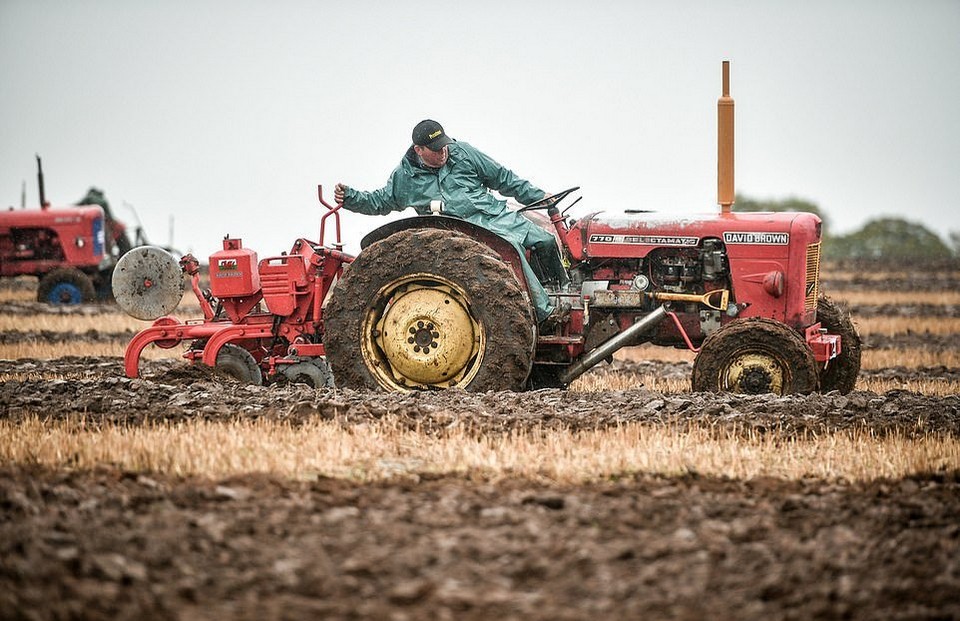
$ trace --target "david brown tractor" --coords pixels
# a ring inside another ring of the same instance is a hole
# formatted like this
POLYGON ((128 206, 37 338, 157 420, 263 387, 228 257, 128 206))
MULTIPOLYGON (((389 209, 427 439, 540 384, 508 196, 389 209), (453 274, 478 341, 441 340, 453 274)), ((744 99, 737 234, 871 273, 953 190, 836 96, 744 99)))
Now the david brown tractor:
POLYGON ((572 223, 557 207, 570 191, 524 209, 545 209, 544 226, 553 227, 569 266, 570 283, 551 292, 556 302, 570 304, 569 320, 539 332, 533 321, 519 258, 512 246, 488 232, 457 219, 432 216, 401 220, 377 229, 363 240, 361 253, 334 290, 326 312, 325 349, 339 385, 399 390, 459 387, 484 390, 566 385, 623 347, 646 343, 696 350, 692 382, 693 390, 786 393, 853 389, 861 360, 859 338, 848 315, 818 293, 821 221, 809 213, 733 213, 733 101, 729 94, 729 64, 724 62, 722 96, 718 103, 718 198, 720 213, 684 218, 628 210, 622 215, 590 214, 572 223))
POLYGON ((99 205, 83 201, 81 205, 55 208, 46 200, 41 159, 37 156, 40 209, 0 210, 0 276, 11 277, 29 275, 38 277, 37 300, 55 305, 88 302, 108 297, 110 293, 111 272, 117 259, 131 247, 123 223, 113 218, 100 193, 87 193, 99 200, 99 205))
MULTIPOLYGON (((630 210, 621 215, 589 214, 572 222, 559 207, 575 188, 525 208, 532 219, 555 232, 568 265, 569 283, 544 283, 555 301, 571 307, 567 318, 544 327, 535 323, 517 250, 495 234, 459 219, 437 215, 394 221, 365 236, 356 259, 326 246, 316 243, 298 239, 289 255, 256 263, 255 257, 234 261, 240 243, 226 239, 224 254, 211 257, 211 293, 194 288, 205 309, 203 321, 185 324, 166 316, 135 337, 126 351, 127 375, 136 376, 139 354, 150 341, 167 347, 192 338, 186 357, 222 367, 247 381, 297 376, 288 369, 310 364, 324 371, 304 379, 315 385, 329 385, 331 369, 337 386, 399 391, 459 388, 479 391, 566 386, 623 347, 646 343, 694 350, 693 390, 781 394, 853 389, 860 365, 860 340, 848 315, 819 293, 821 221, 810 213, 733 213, 733 101, 729 95, 729 66, 723 63, 723 96, 719 99, 718 198, 720 213, 677 218, 630 210)), ((119 301, 135 288, 145 300, 167 289, 155 284, 155 268, 132 270, 130 282, 114 289, 119 301)), ((195 274, 195 259, 181 262, 187 272, 195 274)), ((166 267, 174 281, 175 262, 170 258, 166 267)), ((340 208, 327 205, 331 216, 340 208)))

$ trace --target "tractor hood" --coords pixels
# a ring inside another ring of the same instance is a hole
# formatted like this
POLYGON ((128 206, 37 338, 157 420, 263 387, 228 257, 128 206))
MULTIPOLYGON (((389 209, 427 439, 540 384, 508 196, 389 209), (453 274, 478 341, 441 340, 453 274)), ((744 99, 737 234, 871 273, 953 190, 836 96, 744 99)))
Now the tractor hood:
POLYGON ((759 212, 688 214, 678 215, 659 213, 625 213, 620 216, 598 211, 584 217, 572 225, 568 237, 571 247, 581 246, 584 257, 643 257, 652 250, 665 247, 692 248, 701 246, 704 239, 710 238, 722 240, 729 253, 737 255, 736 248, 763 248, 772 256, 780 254, 786 255, 791 243, 809 244, 818 242, 820 238, 821 220, 816 215, 804 212, 759 212))

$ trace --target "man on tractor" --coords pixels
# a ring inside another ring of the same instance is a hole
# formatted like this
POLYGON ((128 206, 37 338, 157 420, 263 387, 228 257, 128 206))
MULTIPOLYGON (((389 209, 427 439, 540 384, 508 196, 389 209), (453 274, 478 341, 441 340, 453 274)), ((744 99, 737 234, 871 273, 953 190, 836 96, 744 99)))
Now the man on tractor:
POLYGON ((549 195, 465 142, 452 140, 437 121, 423 120, 415 126, 412 133, 412 144, 384 187, 373 191, 358 191, 339 182, 335 189, 335 200, 348 210, 367 215, 382 215, 412 207, 421 215, 437 213, 462 219, 490 230, 514 245, 519 253, 538 321, 559 320, 569 308, 552 304, 543 284, 525 257, 524 249, 529 249, 543 270, 542 279, 559 287, 568 281, 554 235, 508 207, 504 201, 491 194, 490 189, 527 205, 542 201, 549 195))

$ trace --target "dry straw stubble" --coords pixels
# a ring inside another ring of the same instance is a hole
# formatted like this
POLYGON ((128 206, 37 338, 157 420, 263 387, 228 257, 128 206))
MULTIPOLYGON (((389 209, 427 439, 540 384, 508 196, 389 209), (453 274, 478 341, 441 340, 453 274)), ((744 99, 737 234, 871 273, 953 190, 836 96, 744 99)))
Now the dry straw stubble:
POLYGON ((960 438, 931 436, 918 439, 892 433, 879 439, 864 431, 849 431, 822 436, 782 437, 776 434, 738 433, 692 426, 655 426, 632 424, 590 431, 524 431, 478 436, 456 427, 439 434, 427 434, 386 419, 372 424, 345 427, 336 421, 316 420, 299 427, 276 421, 193 422, 147 426, 104 425, 94 429, 79 421, 48 421, 35 416, 17 424, 0 420, 0 462, 56 468, 87 469, 108 465, 130 471, 217 477, 256 472, 297 479, 325 476, 361 481, 384 480, 427 473, 481 476, 493 479, 520 477, 572 484, 642 473, 674 475, 696 472, 702 475, 743 479, 765 476, 793 479, 812 477, 823 479, 863 480, 960 469, 960 438))

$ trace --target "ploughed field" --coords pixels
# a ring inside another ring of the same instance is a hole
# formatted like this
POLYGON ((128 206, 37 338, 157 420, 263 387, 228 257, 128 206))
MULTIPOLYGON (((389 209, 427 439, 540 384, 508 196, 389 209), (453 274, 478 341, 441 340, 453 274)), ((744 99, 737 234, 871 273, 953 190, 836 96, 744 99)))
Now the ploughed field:
MULTIPOLYGON (((311 389, 301 385, 246 386, 178 360, 179 350, 148 350, 141 380, 123 377, 121 351, 137 329, 147 326, 109 305, 56 310, 33 302, 35 284, 20 280, 2 283, 0 303, 0 618, 49 619, 80 618, 260 619, 279 618, 459 619, 728 618, 959 618, 960 603, 960 265, 824 266, 822 290, 850 307, 864 340, 864 356, 857 391, 784 397, 690 393, 691 353, 647 347, 633 348, 587 374, 565 392, 388 394, 311 389)), ((187 299, 177 314, 186 318, 200 315, 187 299)))

